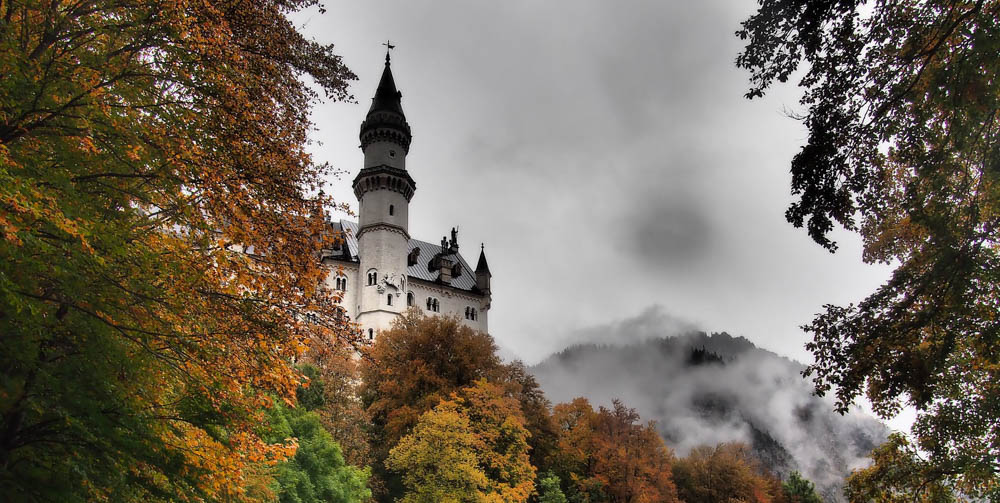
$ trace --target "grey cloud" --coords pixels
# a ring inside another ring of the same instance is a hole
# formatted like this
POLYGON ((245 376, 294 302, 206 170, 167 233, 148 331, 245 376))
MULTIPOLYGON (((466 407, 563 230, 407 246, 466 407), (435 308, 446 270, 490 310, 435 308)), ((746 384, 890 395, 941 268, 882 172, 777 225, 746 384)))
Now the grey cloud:
POLYGON ((608 323, 578 329, 571 332, 560 341, 559 348, 582 344, 597 344, 626 345, 664 337, 680 335, 691 332, 697 329, 695 324, 671 314, 662 305, 652 305, 647 307, 638 315, 613 321, 608 323))
POLYGON ((721 335, 707 336, 686 331, 661 308, 653 307, 634 317, 576 332, 579 339, 605 343, 605 347, 583 346, 555 355, 532 368, 548 398, 561 403, 584 395, 596 405, 609 405, 613 399, 621 399, 627 406, 635 408, 644 420, 653 420, 668 443, 682 456, 698 445, 737 441, 754 445, 761 430, 774 439, 791 456, 791 460, 774 459, 778 469, 786 472, 797 468, 833 496, 849 470, 865 464, 866 451, 885 438, 885 429, 875 420, 854 411, 843 417, 834 413, 831 400, 812 396, 810 383, 800 376, 803 365, 756 348, 744 339, 721 335), (687 359, 691 348, 704 348, 726 358, 726 364, 689 365, 687 359), (658 340, 657 335, 672 337, 658 340))
POLYGON ((707 253, 712 245, 712 228, 707 217, 697 204, 673 198, 664 194, 663 198, 634 213, 631 218, 625 221, 630 230, 631 247, 636 257, 642 260, 643 264, 658 269, 670 269, 683 268, 705 259, 707 253))

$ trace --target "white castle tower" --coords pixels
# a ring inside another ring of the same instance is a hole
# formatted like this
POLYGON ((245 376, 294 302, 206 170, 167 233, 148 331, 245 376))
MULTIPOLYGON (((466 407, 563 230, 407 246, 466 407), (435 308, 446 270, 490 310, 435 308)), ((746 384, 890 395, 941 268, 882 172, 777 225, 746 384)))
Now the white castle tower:
POLYGON ((344 310, 371 339, 378 330, 388 328, 393 320, 411 307, 431 315, 453 315, 475 330, 487 331, 487 314, 492 300, 490 288, 491 275, 483 250, 474 271, 459 253, 458 232, 455 228, 437 244, 410 238, 408 225, 409 205, 417 186, 405 167, 412 136, 401 105, 401 93, 397 90, 390 67, 390 58, 387 52, 383 72, 369 111, 360 128, 360 145, 365 157, 362 168, 353 181, 353 188, 359 203, 359 223, 343 220, 330 223, 334 230, 344 235, 344 242, 323 255, 323 263, 332 268, 327 280, 327 287, 341 291, 344 310))
POLYGON ((390 58, 387 52, 384 70, 367 116, 360 129, 361 147, 364 153, 364 166, 353 181, 353 188, 359 203, 359 227, 356 235, 359 246, 360 269, 364 286, 356 321, 363 326, 385 327, 406 308, 408 234, 408 206, 417 186, 406 170, 405 162, 411 140, 411 131, 401 108, 401 94, 396 88, 390 67, 390 58))

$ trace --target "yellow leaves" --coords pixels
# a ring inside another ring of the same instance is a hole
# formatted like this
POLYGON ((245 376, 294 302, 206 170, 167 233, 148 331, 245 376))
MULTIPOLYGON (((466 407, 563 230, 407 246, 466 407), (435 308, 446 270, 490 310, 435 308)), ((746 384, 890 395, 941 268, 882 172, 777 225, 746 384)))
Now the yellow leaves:
POLYGON ((125 154, 127 158, 133 161, 138 161, 141 157, 143 150, 140 145, 133 145, 126 148, 125 154))
MULTIPOLYGON (((336 317, 335 303, 314 299, 316 280, 324 274, 316 260, 318 223, 292 215, 309 215, 318 203, 307 199, 304 184, 319 177, 302 145, 308 125, 303 112, 310 104, 310 90, 295 77, 307 57, 330 84, 351 75, 302 38, 279 11, 293 10, 303 3, 246 2, 233 11, 204 0, 169 0, 157 3, 96 1, 84 9, 52 8, 38 1, 18 2, 5 26, 20 39, 0 39, 0 67, 5 95, 0 144, 0 245, 14 252, 5 257, 12 272, 30 262, 17 289, 59 299, 36 302, 46 310, 63 301, 77 309, 69 312, 103 329, 64 333, 84 326, 62 323, 59 331, 40 330, 52 347, 75 347, 79 339, 129 349, 120 364, 130 370, 110 378, 123 401, 150 415, 147 426, 164 432, 163 439, 184 458, 183 469, 171 464, 136 467, 150 479, 199 478, 200 469, 208 473, 197 485, 222 499, 238 499, 242 482, 263 476, 259 463, 271 464, 294 453, 296 445, 264 446, 254 432, 261 418, 253 411, 276 400, 291 403, 298 379, 289 362, 309 349, 311 329, 295 319, 303 305, 327 319, 336 317), (232 242, 256 244, 255 256, 221 250, 232 242), (29 53, 36 46, 45 52, 39 59, 29 53)), ((343 341, 354 337, 350 326, 323 328, 323 336, 343 341)), ((76 362, 79 369, 94 370, 101 362, 76 362)), ((176 494, 176 500, 190 500, 191 494, 176 494)))

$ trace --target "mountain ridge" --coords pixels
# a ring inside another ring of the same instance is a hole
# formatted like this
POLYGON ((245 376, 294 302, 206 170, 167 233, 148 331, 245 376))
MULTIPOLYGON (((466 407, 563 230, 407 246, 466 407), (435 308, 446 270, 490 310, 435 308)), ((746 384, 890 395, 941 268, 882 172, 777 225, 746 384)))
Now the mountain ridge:
POLYGON ((655 421, 662 438, 681 456, 697 445, 738 441, 747 443, 766 467, 786 477, 794 469, 814 481, 826 501, 844 501, 840 488, 849 470, 865 465, 867 453, 884 439, 889 431, 875 419, 855 410, 843 416, 836 414, 829 399, 813 396, 810 383, 802 376, 803 364, 754 345, 750 340, 725 333, 689 332, 681 335, 648 339, 621 344, 583 343, 570 346, 529 367, 548 397, 558 403, 581 395, 596 404, 607 405, 616 398, 638 411, 643 419, 655 421))

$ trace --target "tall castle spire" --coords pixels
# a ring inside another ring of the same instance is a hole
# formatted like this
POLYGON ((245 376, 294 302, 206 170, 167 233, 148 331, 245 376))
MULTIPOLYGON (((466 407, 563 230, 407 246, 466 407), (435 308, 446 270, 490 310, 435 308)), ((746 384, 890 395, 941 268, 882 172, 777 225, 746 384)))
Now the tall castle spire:
POLYGON ((387 50, 384 69, 370 108, 364 121, 361 126, 360 134, 361 148, 366 151, 369 144, 378 141, 390 141, 398 144, 407 153, 412 138, 410 127, 406 120, 401 104, 402 93, 397 90, 391 70, 389 54, 387 50))

